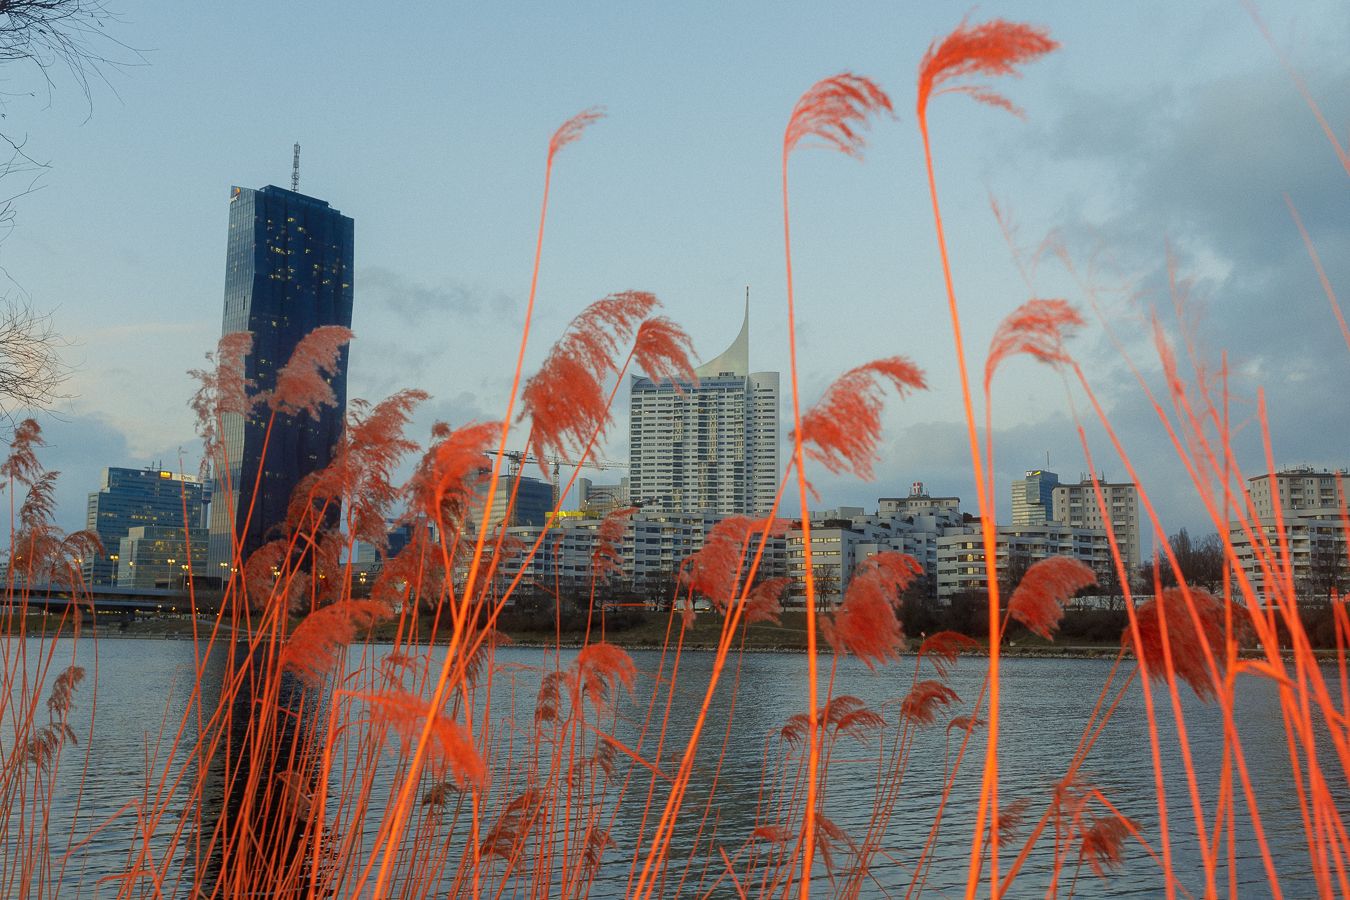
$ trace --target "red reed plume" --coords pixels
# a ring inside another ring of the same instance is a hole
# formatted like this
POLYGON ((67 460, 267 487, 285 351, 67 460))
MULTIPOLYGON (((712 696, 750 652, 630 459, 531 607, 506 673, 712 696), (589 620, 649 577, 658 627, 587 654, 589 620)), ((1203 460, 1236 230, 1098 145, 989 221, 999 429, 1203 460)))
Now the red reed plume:
POLYGON ((694 591, 709 599, 717 609, 724 610, 730 605, 745 559, 745 551, 751 536, 765 527, 765 521, 742 516, 731 516, 716 523, 705 538, 703 546, 684 561, 679 579, 694 591))
POLYGON ((367 600, 343 600, 314 611, 297 625, 280 655, 280 665, 296 672, 303 680, 316 685, 343 659, 343 652, 356 636, 359 629, 367 628, 376 621, 391 615, 390 609, 383 604, 367 600))
POLYGON ((928 657, 939 677, 946 677, 950 669, 955 663, 961 650, 971 650, 981 646, 977 640, 959 632, 953 631, 940 631, 926 638, 921 644, 918 651, 919 658, 928 657))
POLYGON ((50 524, 55 512, 55 486, 60 473, 56 471, 46 471, 39 474, 32 480, 24 500, 20 507, 18 518, 23 529, 30 531, 38 530, 50 524))
POLYGON ((1133 823, 1128 819, 1114 815, 1092 818, 1092 824, 1081 831, 1080 858, 1086 860, 1095 874, 1100 878, 1106 878, 1105 868, 1118 869, 1123 864, 1122 849, 1124 841, 1130 834, 1133 823))
POLYGON ((0 477, 30 485, 43 472, 43 468, 36 455, 37 449, 46 445, 41 435, 41 427, 34 419, 29 418, 22 421, 16 426, 10 442, 10 454, 0 466, 0 477))
POLYGON ((665 317, 654 317, 644 321, 637 331, 633 353, 634 360, 640 370, 655 382, 670 381, 678 387, 683 382, 697 383, 698 379, 691 361, 694 352, 692 340, 676 323, 665 317))
POLYGON ((888 381, 903 399, 907 390, 920 390, 926 388, 922 371, 905 359, 899 356, 871 361, 848 371, 833 383, 819 402, 802 417, 801 436, 807 455, 836 473, 848 470, 867 480, 873 479, 873 464, 878 460, 875 451, 880 435, 881 391, 888 381))
POLYGON ((269 599, 277 589, 278 576, 287 558, 290 547, 290 541, 277 539, 264 544, 252 553, 244 563, 244 580, 247 598, 255 609, 265 608, 269 599))
POLYGON ((435 761, 447 766, 451 775, 460 785, 483 784, 486 780, 486 766, 474 747, 470 738, 461 726, 433 709, 429 703, 416 695, 398 691, 367 695, 373 719, 392 727, 404 742, 406 750, 410 750, 417 742, 428 719, 431 719, 431 738, 428 745, 435 761))
POLYGON ((980 717, 972 715, 960 715, 952 718, 948 724, 947 730, 958 729, 964 731, 970 731, 985 724, 985 721, 980 717))
POLYGON ((1026 818, 1026 814, 1030 804, 1029 798, 1022 797, 1000 808, 999 824, 1000 838, 1003 843, 1012 843, 1019 835, 1026 818))
POLYGON ((289 415, 297 415, 304 411, 317 420, 319 407, 336 405, 336 398, 328 379, 338 373, 342 349, 353 337, 353 332, 347 328, 335 325, 317 327, 298 342, 288 362, 277 374, 276 385, 267 402, 271 409, 278 413, 289 415))
POLYGON ((1056 556, 1037 561, 1030 566, 1009 599, 1008 613, 1036 634, 1051 641, 1064 613, 1064 603, 1080 589, 1097 583, 1096 575, 1088 565, 1076 559, 1056 556))
MULTIPOLYGON (((1189 684, 1201 699, 1212 699, 1218 690, 1206 661, 1202 640, 1212 649, 1222 646, 1224 630, 1224 602, 1203 590, 1188 588, 1165 588, 1161 593, 1161 605, 1166 614, 1160 614, 1159 598, 1153 598, 1140 605, 1137 614, 1141 646, 1134 648, 1144 659, 1153 680, 1164 680, 1168 669, 1162 641, 1162 629, 1165 622, 1173 672, 1189 684), (1188 606, 1188 596, 1200 625, 1199 633, 1195 628, 1188 606)), ((1216 662, 1222 663, 1222 655, 1216 655, 1216 662)), ((1123 640, 1130 640, 1128 630, 1123 640)))
POLYGON ((585 646, 578 654, 575 664, 582 692, 597 709, 604 709, 615 695, 615 688, 621 685, 631 692, 635 683, 637 671, 629 653, 614 645, 603 641, 585 646))
POLYGON ((886 719, 873 710, 866 707, 861 699, 850 695, 841 695, 829 700, 821 714, 825 727, 834 729, 837 733, 848 735, 859 741, 866 740, 866 732, 886 726, 886 719))
POLYGON ((778 625, 782 613, 781 600, 782 594, 791 583, 791 579, 787 577, 778 577, 765 580, 754 586, 747 597, 743 615, 745 624, 750 625, 759 622, 771 622, 778 625))
POLYGON ((919 116, 923 117, 930 97, 946 93, 965 93, 974 99, 1021 115, 1021 111, 1003 96, 981 84, 954 84, 957 80, 970 76, 1018 76, 1017 67, 1058 48, 1058 43, 1049 37, 1046 29, 998 19, 970 27, 964 21, 942 41, 931 44, 920 64, 917 107, 919 116))
POLYGON ((959 696, 949 687, 940 681, 934 680, 925 680, 917 683, 901 703, 901 712, 904 717, 920 725, 927 726, 935 723, 938 706, 947 707, 954 702, 960 702, 959 696))
POLYGON ((439 527, 444 528, 447 524, 460 521, 477 495, 485 452, 492 441, 500 435, 501 422, 470 423, 454 430, 444 423, 438 423, 433 430, 434 443, 428 450, 407 486, 410 507, 426 516, 439 527))
POLYGON ((553 346, 540 369, 523 388, 521 419, 530 418, 532 426, 533 449, 537 457, 556 454, 566 456, 571 449, 584 450, 596 433, 603 434, 610 413, 602 383, 607 373, 617 370, 613 360, 619 346, 629 340, 640 322, 660 303, 652 293, 629 291, 610 295, 593 303, 570 323, 563 337, 553 346))
POLYGON ((815 138, 823 146, 860 159, 866 140, 861 131, 868 123, 869 116, 878 112, 893 113, 891 101, 882 89, 868 78, 846 72, 820 80, 800 97, 792 112, 784 137, 783 153, 785 157, 793 152, 804 139, 815 138))
POLYGON ((393 472, 405 455, 416 449, 417 445, 403 435, 417 404, 427 399, 429 395, 419 390, 403 390, 372 407, 360 400, 351 401, 345 430, 332 462, 322 473, 312 492, 315 498, 347 499, 350 536, 382 550, 386 547, 386 519, 400 492, 393 483, 393 472))
POLYGON ((620 548, 624 533, 633 514, 638 510, 635 506, 612 511, 606 515, 596 530, 592 555, 592 570, 596 579, 602 580, 613 574, 620 574, 623 570, 623 563, 620 548))
POLYGON ((598 106, 588 108, 570 118, 555 131, 550 140, 548 154, 548 165, 551 165, 557 153, 565 146, 579 139, 587 127, 603 118, 606 114, 603 107, 598 106))
POLYGON ((1080 315, 1067 301, 1056 299, 1034 299, 1023 304, 1001 322, 991 342, 985 368, 984 386, 987 393, 997 367, 1008 357, 1019 354, 1026 354, 1043 363, 1055 364, 1070 361, 1064 343, 1074 330, 1084 324, 1080 315))
POLYGON ((47 703, 50 716, 62 718, 68 715, 73 706, 74 692, 86 675, 85 669, 79 666, 71 665, 64 669, 54 681, 47 703))
POLYGON ((196 415, 198 432, 203 440, 203 472, 219 451, 219 425, 221 416, 227 413, 246 415, 251 411, 254 400, 251 393, 255 387, 254 381, 245 377, 245 360, 252 350, 253 334, 247 331, 229 333, 222 336, 215 352, 204 355, 212 367, 205 370, 194 369, 187 373, 201 384, 189 404, 196 415))
POLYGON ((896 658, 903 646, 903 635, 896 613, 899 603, 899 595, 923 569, 912 556, 895 551, 884 551, 864 560, 855 567, 842 604, 831 620, 824 623, 827 638, 837 651, 852 652, 875 670, 875 665, 896 658))

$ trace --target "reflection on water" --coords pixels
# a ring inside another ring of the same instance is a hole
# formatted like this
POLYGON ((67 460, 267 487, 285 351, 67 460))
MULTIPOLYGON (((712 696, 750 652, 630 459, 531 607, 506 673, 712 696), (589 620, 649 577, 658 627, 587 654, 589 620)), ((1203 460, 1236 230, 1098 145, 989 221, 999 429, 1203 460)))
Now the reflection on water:
MULTIPOLYGON (((86 842, 72 853, 65 874, 69 896, 114 896, 117 884, 98 880, 125 871, 139 850, 135 812, 122 807, 144 793, 184 791, 184 785, 159 784, 170 741, 190 700, 196 653, 191 642, 126 640, 100 642, 95 673, 92 642, 79 644, 79 660, 97 680, 97 711, 84 774, 79 759, 85 748, 67 750, 52 812, 53 849, 63 853, 66 833, 86 842), (114 824, 86 837, 113 816, 114 824)), ((725 675, 714 702, 670 853, 673 862, 664 891, 673 895, 692 847, 702 847, 687 884, 699 883, 710 838, 732 853, 747 842, 773 792, 763 779, 766 762, 781 759, 785 745, 773 737, 791 714, 804 710, 804 656, 750 653, 725 675)), ((1111 664, 1108 660, 1008 659, 1003 662, 1000 795, 1006 803, 1026 796, 1038 816, 1057 778, 1064 773, 1111 664)), ((1238 725, 1269 843, 1287 897, 1315 893, 1275 685, 1245 676, 1239 682, 1238 725)), ((943 719, 918 735, 886 837, 886 854, 874 858, 870 894, 906 887, 933 820, 949 748, 943 719)), ((1081 772, 1138 825, 1155 847, 1159 846, 1153 770, 1142 693, 1134 684, 1081 772)), ((925 889, 939 897, 962 893, 983 748, 983 730, 977 730, 946 814, 925 889)), ((838 745, 823 792, 824 813, 855 840, 866 832, 877 790, 875 749, 843 738, 838 745)), ((1156 689, 1175 870, 1186 887, 1197 894, 1204 888, 1181 757, 1171 727, 1166 690, 1156 689)), ((502 700, 514 684, 516 726, 529 735, 541 666, 551 665, 552 655, 524 647, 497 650, 493 718, 502 728, 512 706, 502 700)), ((1220 780, 1222 737, 1218 709, 1201 703, 1183 686, 1182 698, 1204 812, 1212 821, 1220 780)), ((659 767, 677 768, 713 665, 712 653, 689 653, 683 659, 659 767)), ((854 660, 840 661, 834 693, 854 695, 893 720, 913 676, 913 659, 874 673, 854 660)), ((1126 844, 1124 869, 1101 881, 1084 865, 1074 892, 1090 896, 1157 895, 1162 887, 1157 867, 1137 844, 1126 844)), ((623 895, 644 804, 630 801, 617 811, 612 838, 593 896, 623 895)), ((205 803, 176 846, 189 855, 200 836, 238 813, 243 797, 225 790, 223 772, 207 772, 205 803)), ((1266 878, 1244 804, 1239 801, 1234 855, 1241 896, 1269 896, 1266 878)), ((661 654, 641 651, 632 654, 643 676, 635 695, 622 705, 617 737, 634 743, 661 654)), ((949 714, 967 712, 979 689, 984 660, 964 659, 949 678, 963 703, 949 714)), ((1044 893, 1049 878, 1047 853, 1032 858, 1020 879, 1018 894, 1044 893)), ((201 688, 207 709, 215 708, 225 667, 222 652, 207 662, 201 688)), ((71 725, 85 735, 94 699, 86 681, 71 725)), ((151 852, 161 852, 181 821, 167 815, 150 842, 151 852)), ((391 761, 376 779, 372 797, 386 797, 396 769, 391 761)), ((1343 782, 1331 786, 1349 811, 1350 800, 1343 782)), ((190 767, 184 746, 170 768, 190 767)), ((188 885, 169 885, 170 896, 189 896, 188 885)), ((496 791, 509 799, 517 786, 497 783, 496 791)), ((187 746, 195 735, 195 717, 188 716, 187 746)), ((275 761, 246 760, 246 766, 276 766, 275 761)), ((648 740, 643 755, 655 755, 655 741, 648 740)), ((1074 874, 1072 858, 1062 878, 1074 874)), ((241 707, 236 723, 248 721, 241 707)))

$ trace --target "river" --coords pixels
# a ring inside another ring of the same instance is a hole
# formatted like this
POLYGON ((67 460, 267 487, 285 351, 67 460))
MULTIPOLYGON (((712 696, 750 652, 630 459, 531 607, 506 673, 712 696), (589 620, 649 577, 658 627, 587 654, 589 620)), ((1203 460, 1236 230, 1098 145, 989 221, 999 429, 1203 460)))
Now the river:
MULTIPOLYGON (((195 656, 190 641, 126 639, 95 641, 57 641, 54 672, 73 658, 90 676, 80 688, 71 722, 81 746, 66 748, 52 805, 51 840, 57 857, 65 852, 67 834, 84 843, 69 855, 62 897, 112 897, 117 884, 99 880, 124 871, 135 817, 124 806, 141 795, 150 770, 162 769, 166 750, 155 748, 164 721, 171 732, 188 701, 195 656), (89 832, 112 817, 113 822, 90 837, 89 832), (78 822, 70 821, 78 798, 78 822)), ((722 764, 709 823, 729 853, 744 843, 755 826, 766 753, 781 750, 775 734, 792 714, 804 709, 804 655, 757 653, 745 655, 717 692, 685 805, 686 825, 702 817, 720 755, 722 764), (734 723, 724 755, 722 745, 736 677, 734 723)), ((1005 804, 1026 797, 1035 818, 1070 760, 1112 662, 1101 659, 1015 658, 1003 661, 999 792, 1005 804)), ((1286 897, 1315 894, 1276 688, 1268 679, 1241 676, 1236 715, 1268 839, 1286 897)), ((962 701, 919 734, 886 839, 895 860, 879 857, 872 867, 872 895, 902 894, 912 879, 906 865, 927 837, 948 751, 946 720, 968 709, 979 690, 985 659, 963 658, 948 679, 962 701)), ((1143 693, 1135 682, 1081 770, 1158 847, 1158 817, 1143 693)), ((929 896, 957 896, 963 891, 985 730, 976 729, 967 764, 954 790, 925 889, 929 896)), ((823 810, 846 833, 858 839, 867 828, 877 776, 874 766, 857 763, 864 746, 843 739, 825 787, 823 810)), ((1180 755, 1170 724, 1161 728, 1175 871, 1186 888, 1199 896, 1204 886, 1180 755)), ((1222 741, 1218 708, 1201 702, 1183 684, 1182 697, 1202 801, 1211 819, 1218 790, 1222 741)), ((833 687, 891 716, 912 681, 913 657, 874 672, 852 658, 840 662, 833 687)), ((658 764, 674 769, 698 709, 715 658, 708 652, 686 652, 672 705, 667 750, 658 764)), ((1100 880, 1084 866, 1074 890, 1080 896, 1161 895, 1162 880, 1157 866, 1137 843, 1126 842, 1123 867, 1100 880)), ((520 717, 531 717, 540 669, 554 658, 544 650, 506 647, 497 652, 498 681, 515 680, 520 717)), ((636 835, 636 815, 621 809, 592 896, 622 896, 636 835)), ((1271 895, 1246 812, 1239 803, 1235 864, 1242 897, 1271 895)), ((634 651, 641 679, 620 713, 640 718, 661 656, 655 651, 634 651)), ((1048 877, 1045 850, 1033 856, 1018 883, 1017 896, 1044 893, 1048 877)), ((694 827, 676 829, 670 856, 680 860, 689 854, 694 827)), ((1344 817, 1350 801, 1343 778, 1332 785, 1344 817)), ((1154 692, 1163 724, 1171 721, 1165 689, 1154 692)), ((1219 893, 1227 893, 1227 870, 1220 868, 1219 893)), ((725 882, 713 894, 731 893, 725 882)), ((698 882, 700 864, 686 890, 698 882)))

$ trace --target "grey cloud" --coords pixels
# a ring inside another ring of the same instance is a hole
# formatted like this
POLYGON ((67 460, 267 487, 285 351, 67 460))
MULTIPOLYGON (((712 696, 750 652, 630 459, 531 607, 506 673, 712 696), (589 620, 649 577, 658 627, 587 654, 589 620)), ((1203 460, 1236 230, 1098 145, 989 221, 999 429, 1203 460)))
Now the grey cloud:
POLYGON ((516 309, 516 302, 503 292, 493 291, 452 280, 436 285, 429 285, 413 281, 399 273, 384 267, 369 267, 358 272, 356 286, 360 294, 363 308, 370 303, 393 312, 410 325, 424 325, 428 317, 448 314, 455 317, 473 316, 485 311, 496 315, 516 309))
MULTIPOLYGON (((1078 236, 1078 248, 1100 240, 1123 267, 1141 272, 1136 284, 1145 299, 1165 310, 1171 305, 1165 254, 1170 246, 1181 277, 1195 272, 1196 282, 1187 288, 1191 310, 1201 310, 1195 331, 1203 354, 1214 368, 1227 353, 1238 421, 1253 417, 1257 386, 1266 389, 1277 464, 1345 465, 1343 434, 1350 410, 1342 381, 1347 351, 1306 249, 1282 199, 1287 192, 1303 219, 1333 283, 1345 296, 1350 282, 1350 202, 1346 176, 1324 134, 1286 76, 1273 62, 1256 73, 1227 77, 1186 92, 1158 91, 1127 98, 1074 93, 1046 142, 1062 160, 1091 169, 1118 194, 1115 210, 1096 221, 1071 215, 1064 233, 1078 236)), ((1340 90, 1350 73, 1339 60, 1330 72, 1309 84, 1330 122, 1350 121, 1350 97, 1340 90)), ((1150 409, 1135 415, 1130 396, 1139 392, 1124 373, 1116 385, 1103 388, 1120 402, 1112 414, 1120 428, 1157 426, 1150 409)), ((1265 464, 1257 429, 1251 423, 1234 440, 1240 464, 1259 471, 1265 464)), ((1146 335, 1135 331, 1129 348, 1140 353, 1146 373, 1158 371, 1156 357, 1149 365, 1146 335)), ((1171 451, 1159 447, 1159 464, 1171 451)))

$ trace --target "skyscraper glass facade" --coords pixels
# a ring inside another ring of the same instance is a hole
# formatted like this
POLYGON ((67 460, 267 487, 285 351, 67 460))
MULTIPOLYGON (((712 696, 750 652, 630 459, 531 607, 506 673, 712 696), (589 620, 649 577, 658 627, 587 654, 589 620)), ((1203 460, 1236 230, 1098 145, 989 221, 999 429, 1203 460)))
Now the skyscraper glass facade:
POLYGON ((182 540, 185 531, 199 529, 203 524, 205 506, 210 500, 209 488, 196 478, 154 468, 141 469, 110 467, 105 469, 100 490, 88 494, 86 528, 97 533, 103 546, 103 554, 83 562, 82 569, 86 583, 94 585, 111 585, 116 583, 121 539, 127 537, 132 528, 147 526, 161 526, 174 529, 182 540))
MULTIPOLYGON (((223 333, 250 331, 253 335, 252 353, 245 360, 246 375, 260 392, 274 389, 277 372, 286 364, 299 341, 313 329, 327 325, 352 325, 354 222, 326 202, 272 185, 257 190, 235 187, 231 192, 224 300, 223 333)), ((227 413, 221 432, 228 468, 218 466, 210 527, 209 568, 228 567, 234 558, 231 534, 240 540, 238 559, 244 560, 271 537, 273 528, 284 520, 292 489, 306 475, 329 464, 345 418, 347 348, 343 349, 337 374, 330 380, 338 405, 321 409, 318 417, 278 415, 267 438, 268 410, 258 408, 247 418, 227 413)))
POLYGON ((1027 470, 1023 479, 1011 482, 1012 516, 1012 525, 1023 526, 1042 524, 1053 519, 1053 490, 1060 483, 1056 473, 1043 470, 1027 470))

